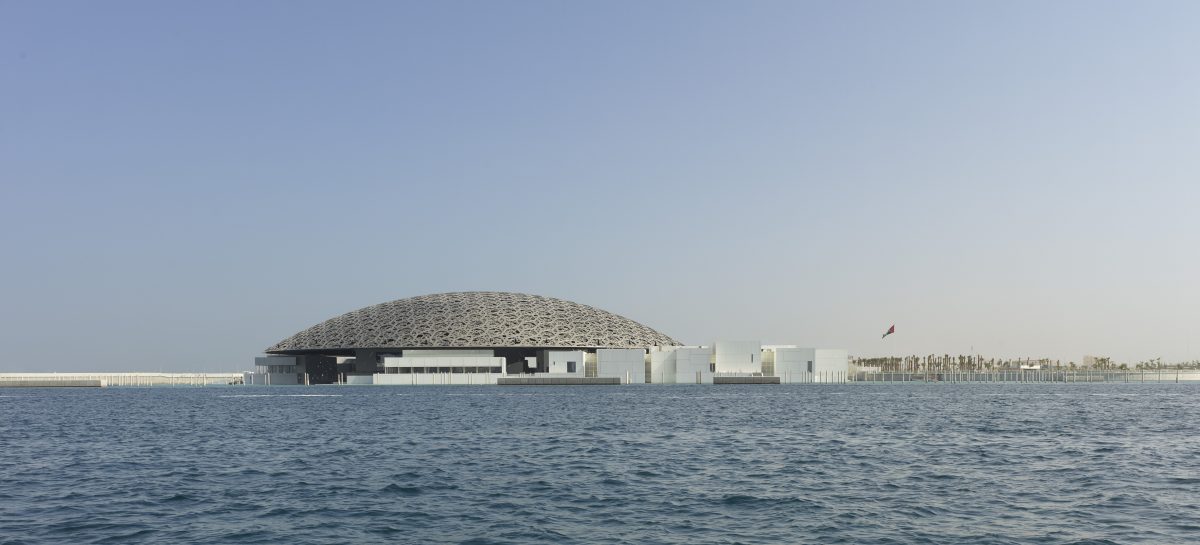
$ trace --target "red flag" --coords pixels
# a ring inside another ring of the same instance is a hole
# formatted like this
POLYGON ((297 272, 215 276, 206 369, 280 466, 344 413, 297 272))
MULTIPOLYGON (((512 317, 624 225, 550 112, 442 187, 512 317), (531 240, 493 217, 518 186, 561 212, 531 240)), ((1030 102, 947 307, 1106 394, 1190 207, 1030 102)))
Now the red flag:
POLYGON ((893 324, 881 338, 885 338, 889 335, 895 333, 895 325, 893 324))

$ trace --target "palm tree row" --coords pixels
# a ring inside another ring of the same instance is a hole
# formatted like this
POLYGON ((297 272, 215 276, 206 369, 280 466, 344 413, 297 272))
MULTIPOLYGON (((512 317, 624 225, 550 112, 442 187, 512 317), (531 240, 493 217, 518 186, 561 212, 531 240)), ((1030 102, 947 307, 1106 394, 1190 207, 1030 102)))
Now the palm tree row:
MULTIPOLYGON (((851 357, 851 364, 861 368, 872 368, 887 372, 934 372, 957 371, 993 371, 1036 367, 1042 369, 1074 369, 1083 367, 1072 361, 1065 364, 1060 360, 1048 358, 986 358, 981 355, 941 355, 932 354, 924 356, 851 357)), ((1110 357, 1098 357, 1089 362, 1088 368, 1111 370, 1146 369, 1200 369, 1200 360, 1164 364, 1161 358, 1140 361, 1132 365, 1125 363, 1115 363, 1110 357)))

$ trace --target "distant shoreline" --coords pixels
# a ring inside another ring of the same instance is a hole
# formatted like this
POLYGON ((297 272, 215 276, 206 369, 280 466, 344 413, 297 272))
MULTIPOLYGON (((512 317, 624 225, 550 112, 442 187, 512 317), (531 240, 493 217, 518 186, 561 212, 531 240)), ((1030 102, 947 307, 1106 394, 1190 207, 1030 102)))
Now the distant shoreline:
MULTIPOLYGON (((820 385, 837 384, 925 383, 1139 383, 1155 384, 1200 382, 1200 370, 1067 370, 1063 369, 1035 370, 1006 369, 994 371, 852 371, 837 380, 825 380, 808 383, 820 385)), ((0 388, 9 387, 178 387, 243 386, 243 373, 157 373, 151 372, 105 373, 70 372, 66 373, 31 372, 27 373, 0 373, 0 388)), ((755 386, 770 387, 779 385, 763 382, 755 386)))

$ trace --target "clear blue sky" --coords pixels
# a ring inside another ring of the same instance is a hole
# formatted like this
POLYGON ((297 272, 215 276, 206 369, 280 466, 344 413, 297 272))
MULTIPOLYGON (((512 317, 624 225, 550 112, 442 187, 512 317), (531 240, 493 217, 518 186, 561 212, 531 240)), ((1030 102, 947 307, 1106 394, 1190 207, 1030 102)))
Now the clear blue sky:
POLYGON ((386 300, 441 291, 504 290, 562 297, 621 313, 691 344, 742 338, 847 348, 855 355, 963 353, 1079 359, 1086 353, 1121 359, 1200 359, 1200 2, 73 2, 0 0, 0 370, 237 370, 278 339, 336 314, 386 300), (897 335, 878 338, 894 322, 897 335))

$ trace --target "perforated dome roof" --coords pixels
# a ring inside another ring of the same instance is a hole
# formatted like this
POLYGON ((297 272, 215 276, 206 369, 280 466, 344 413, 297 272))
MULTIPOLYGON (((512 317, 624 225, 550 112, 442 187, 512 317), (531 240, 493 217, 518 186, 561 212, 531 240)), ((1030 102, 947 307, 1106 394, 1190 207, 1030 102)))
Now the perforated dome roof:
POLYGON ((637 322, 593 307, 555 298, 504 292, 458 292, 418 296, 365 307, 325 321, 285 339, 267 349, 267 353, 313 352, 362 348, 500 348, 504 347, 611 348, 634 348, 680 344, 673 339, 637 322))

